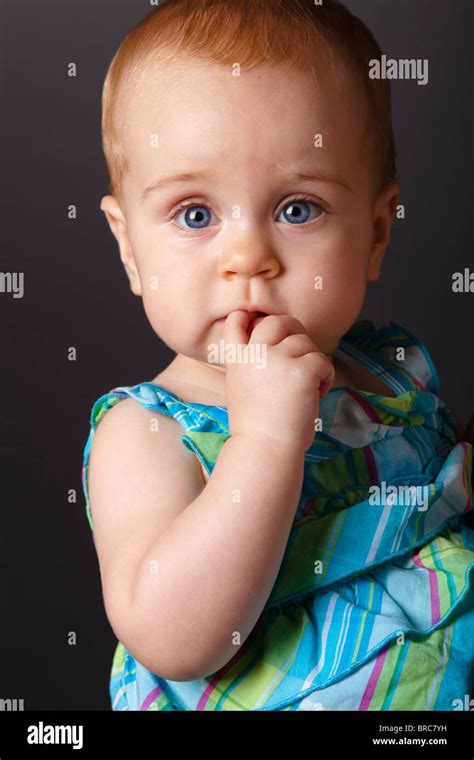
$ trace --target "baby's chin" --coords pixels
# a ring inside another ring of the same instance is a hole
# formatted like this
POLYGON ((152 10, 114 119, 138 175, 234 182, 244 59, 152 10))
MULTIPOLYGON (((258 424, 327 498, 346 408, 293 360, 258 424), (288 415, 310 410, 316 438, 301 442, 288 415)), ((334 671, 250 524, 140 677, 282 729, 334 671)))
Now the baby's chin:
POLYGON ((206 337, 201 341, 194 343, 188 341, 176 342, 176 335, 168 342, 162 334, 157 334, 161 341, 182 360, 185 360, 186 364, 179 364, 186 371, 192 371, 195 364, 213 368, 220 371, 226 371, 226 366, 222 359, 222 335, 216 337, 215 335, 206 337))

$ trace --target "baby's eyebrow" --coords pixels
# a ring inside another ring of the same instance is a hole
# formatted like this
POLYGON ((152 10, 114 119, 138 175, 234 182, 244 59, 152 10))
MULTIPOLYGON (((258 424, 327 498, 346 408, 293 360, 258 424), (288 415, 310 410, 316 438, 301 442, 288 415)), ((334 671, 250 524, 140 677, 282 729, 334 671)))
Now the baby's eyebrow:
POLYGON ((158 178, 145 188, 140 199, 143 201, 149 195, 176 183, 190 181, 200 181, 212 178, 215 172, 186 172, 171 176, 158 178))
POLYGON ((352 188, 345 180, 342 176, 334 173, 327 172, 323 172, 319 171, 313 173, 291 172, 285 173, 281 178, 288 182, 297 181, 312 181, 323 182, 329 184, 337 184, 352 192, 352 188))
MULTIPOLYGON (((215 175, 213 171, 201 172, 184 172, 171 176, 158 178, 145 188, 141 196, 142 202, 150 195, 180 182, 201 181, 212 179, 215 175)), ((314 181, 332 184, 337 184, 352 192, 352 188, 347 183, 344 178, 339 175, 328 172, 323 172, 319 171, 312 173, 297 172, 293 171, 287 172, 281 176, 281 179, 287 182, 302 181, 314 181)), ((276 164, 281 168, 280 164, 276 164)))

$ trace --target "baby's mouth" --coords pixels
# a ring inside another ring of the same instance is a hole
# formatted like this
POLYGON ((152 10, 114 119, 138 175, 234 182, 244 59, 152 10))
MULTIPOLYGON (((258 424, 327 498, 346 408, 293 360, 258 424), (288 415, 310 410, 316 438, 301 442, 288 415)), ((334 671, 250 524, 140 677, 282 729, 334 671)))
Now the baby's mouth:
POLYGON ((250 319, 247 328, 247 330, 249 337, 255 328, 268 314, 261 312, 251 312, 250 315, 250 319))
MULTIPOLYGON (((265 312, 257 311, 252 312, 248 312, 249 320, 247 326, 247 334, 250 336, 254 329, 265 317, 269 316, 269 314, 265 312)), ((216 322, 222 324, 227 320, 227 315, 218 319, 216 322)))

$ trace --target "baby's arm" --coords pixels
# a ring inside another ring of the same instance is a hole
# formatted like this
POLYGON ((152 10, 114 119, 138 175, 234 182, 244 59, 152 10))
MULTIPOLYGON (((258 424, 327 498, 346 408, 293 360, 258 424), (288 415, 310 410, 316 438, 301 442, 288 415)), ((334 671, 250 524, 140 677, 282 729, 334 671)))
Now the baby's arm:
POLYGON ((92 443, 89 472, 89 491, 106 613, 117 637, 146 668, 170 680, 190 680, 211 674, 228 662, 247 638, 266 603, 279 570, 302 486, 304 447, 261 437, 238 434, 229 438, 221 450, 211 478, 204 489, 196 457, 181 443, 182 428, 172 419, 159 415, 159 431, 152 432, 150 421, 158 416, 129 398, 111 409, 98 426, 92 443), (235 631, 241 636, 235 644, 235 631))

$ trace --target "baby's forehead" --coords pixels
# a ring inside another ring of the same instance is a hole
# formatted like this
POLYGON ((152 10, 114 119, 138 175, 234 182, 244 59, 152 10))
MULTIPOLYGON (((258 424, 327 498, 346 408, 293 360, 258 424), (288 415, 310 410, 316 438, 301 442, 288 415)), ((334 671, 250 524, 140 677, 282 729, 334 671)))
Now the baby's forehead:
POLYGON ((361 98, 364 94, 356 78, 338 67, 334 68, 328 62, 323 70, 307 69, 294 69, 281 65, 261 65, 247 71, 238 69, 238 63, 233 67, 193 59, 147 66, 137 71, 124 88, 119 99, 119 106, 124 123, 133 127, 140 117, 162 126, 181 118, 184 112, 189 121, 196 121, 202 113, 211 111, 213 101, 222 106, 222 111, 215 114, 224 122, 231 109, 237 109, 245 113, 259 111, 264 113, 274 107, 282 109, 273 116, 276 121, 284 117, 289 118, 294 110, 303 111, 307 117, 315 118, 323 111, 350 111, 351 107, 361 114, 361 98))
POLYGON ((348 91, 361 90, 360 83, 354 72, 342 58, 335 61, 333 57, 321 57, 317 64, 308 60, 308 65, 295 67, 290 61, 277 64, 259 64, 247 69, 241 68, 238 62, 231 65, 227 65, 193 57, 183 57, 163 62, 150 61, 138 67, 130 76, 120 89, 119 100, 128 103, 145 98, 158 97, 172 90, 188 91, 196 86, 200 81, 214 84, 216 94, 221 90, 259 89, 262 97, 270 95, 270 88, 281 86, 291 87, 303 97, 309 85, 317 94, 324 94, 327 98, 336 97, 348 91))
POLYGON ((137 74, 135 81, 130 83, 124 103, 124 148, 131 166, 143 172, 151 159, 150 147, 156 147, 155 157, 165 158, 168 150, 191 156, 210 151, 231 166, 236 155, 251 154, 274 161, 275 157, 299 155, 305 143, 308 151, 314 151, 315 136, 320 134, 322 139, 322 159, 329 153, 339 153, 343 164, 345 153, 349 161, 350 151, 358 150, 363 131, 365 110, 361 105, 361 95, 351 78, 325 77, 322 72, 293 71, 285 67, 261 66, 249 71, 238 72, 236 77, 230 67, 193 60, 146 68, 137 74))

